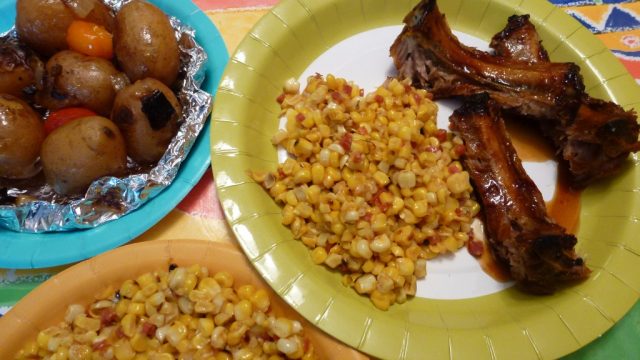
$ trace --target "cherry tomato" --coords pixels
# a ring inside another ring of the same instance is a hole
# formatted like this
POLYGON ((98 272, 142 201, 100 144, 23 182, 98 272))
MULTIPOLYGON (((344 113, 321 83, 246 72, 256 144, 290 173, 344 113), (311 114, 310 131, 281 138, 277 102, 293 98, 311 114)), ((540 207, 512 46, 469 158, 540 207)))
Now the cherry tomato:
POLYGON ((67 30, 67 34, 66 39, 70 49, 89 56, 98 57, 109 59, 113 58, 113 35, 107 31, 104 27, 93 23, 80 20, 74 20, 67 30))
POLYGON ((45 131, 47 135, 49 134, 59 127, 67 123, 72 121, 83 117, 94 116, 97 114, 92 111, 84 108, 66 108, 51 112, 50 113, 44 123, 45 131))

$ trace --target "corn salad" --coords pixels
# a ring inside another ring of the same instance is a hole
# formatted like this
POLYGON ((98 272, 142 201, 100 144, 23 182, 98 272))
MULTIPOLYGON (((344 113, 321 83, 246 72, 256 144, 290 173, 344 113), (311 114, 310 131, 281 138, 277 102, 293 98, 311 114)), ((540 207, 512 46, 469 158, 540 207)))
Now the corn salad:
POLYGON ((471 221, 479 211, 479 204, 473 200, 469 176, 458 161, 465 148, 460 138, 436 126, 437 106, 426 91, 413 88, 408 81, 388 80, 375 91, 365 96, 356 84, 330 75, 325 78, 319 74, 309 77, 307 87, 300 93, 300 85, 293 79, 284 84, 284 92, 278 99, 286 125, 273 136, 273 144, 284 148, 291 156, 273 172, 252 171, 252 175, 282 207, 282 223, 290 228, 295 238, 300 240, 310 249, 312 261, 342 272, 344 284, 369 297, 376 307, 385 310, 395 303, 402 303, 416 292, 416 280, 426 276, 426 260, 443 253, 452 252, 464 246, 469 238, 471 221))
POLYGON ((69 305, 63 322, 42 331, 16 355, 16 359, 115 359, 119 360, 224 359, 315 359, 313 346, 307 341, 300 322, 276 316, 270 308, 270 300, 267 292, 252 285, 234 285, 234 278, 227 272, 209 273, 206 267, 195 265, 190 267, 172 267, 170 272, 164 271, 146 273, 133 280, 126 280, 118 290, 108 289, 87 307, 77 304, 69 305))

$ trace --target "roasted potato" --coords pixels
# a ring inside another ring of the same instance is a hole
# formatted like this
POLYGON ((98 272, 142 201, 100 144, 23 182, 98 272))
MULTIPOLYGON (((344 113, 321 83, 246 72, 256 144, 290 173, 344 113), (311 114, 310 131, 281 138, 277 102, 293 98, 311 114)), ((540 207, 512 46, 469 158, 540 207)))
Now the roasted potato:
POLYGON ((19 37, 22 41, 41 55, 48 57, 60 51, 68 48, 66 40, 67 29, 73 20, 82 19, 103 26, 109 31, 113 30, 114 17, 110 9, 99 0, 17 0, 16 9, 16 29, 19 37))
POLYGON ((176 97, 170 89, 160 81, 150 78, 135 82, 118 93, 114 102, 112 114, 112 119, 121 130, 125 140, 129 156, 135 161, 142 164, 156 163, 163 155, 178 129, 182 113, 181 105, 176 97))
POLYGON ((95 116, 78 119, 68 123, 52 132, 45 140, 42 147, 41 158, 45 176, 47 181, 57 193, 66 195, 83 193, 93 181, 105 176, 115 176, 122 175, 125 171, 127 158, 124 140, 117 126, 107 118, 95 116))
POLYGON ((46 65, 46 72, 43 90, 36 94, 37 103, 51 110, 74 106, 84 107, 92 110, 101 115, 109 116, 116 93, 128 84, 128 80, 125 75, 117 70, 112 63, 107 60, 88 56, 69 50, 65 50, 51 57, 46 65))
POLYGON ((44 72, 44 64, 34 53, 25 47, 3 41, 0 45, 0 94, 10 94, 25 99, 29 99, 34 94, 44 72))
POLYGON ((180 60, 178 45, 172 28, 168 18, 160 9, 153 5, 141 0, 133 0, 122 7, 116 16, 114 35, 114 50, 117 62, 132 82, 149 77, 158 79, 171 88, 178 75, 180 60))
POLYGON ((40 171, 38 161, 42 144, 45 138, 45 131, 40 116, 25 102, 13 96, 5 94, 0 94, 0 177, 18 179, 22 179, 32 177, 40 171))

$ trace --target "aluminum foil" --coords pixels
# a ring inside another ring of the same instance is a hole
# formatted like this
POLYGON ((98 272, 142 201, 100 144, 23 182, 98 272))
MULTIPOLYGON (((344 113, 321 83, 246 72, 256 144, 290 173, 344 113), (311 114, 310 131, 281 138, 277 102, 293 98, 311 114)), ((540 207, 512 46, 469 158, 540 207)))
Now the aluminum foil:
MULTIPOLYGON (((168 147, 167 151, 155 167, 134 175, 123 178, 107 177, 94 181, 83 197, 65 197, 54 193, 49 185, 45 185, 37 189, 7 188, 8 196, 28 195, 35 197, 39 200, 17 205, 0 205, 0 226, 17 232, 52 232, 91 228, 119 218, 142 206, 168 186, 174 179, 182 162, 186 159, 212 108, 212 100, 210 94, 199 88, 205 78, 204 67, 207 61, 207 56, 203 48, 195 42, 195 31, 175 18, 169 17, 180 47, 181 61, 181 72, 185 74, 177 95, 183 108, 182 123, 177 134, 168 147)), ((107 0, 106 4, 116 11, 127 1, 115 0, 107 0)), ((17 35, 14 28, 4 34, 15 39, 17 35)))

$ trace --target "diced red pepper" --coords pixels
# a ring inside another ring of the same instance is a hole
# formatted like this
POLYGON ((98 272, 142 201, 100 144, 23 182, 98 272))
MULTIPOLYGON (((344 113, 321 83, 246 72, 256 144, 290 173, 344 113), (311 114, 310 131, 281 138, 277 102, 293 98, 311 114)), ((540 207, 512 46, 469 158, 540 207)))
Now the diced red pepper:
POLYGON ((296 116, 296 120, 299 122, 301 122, 305 120, 306 118, 304 114, 302 113, 298 113, 296 116))
POLYGON ((364 220, 368 222, 371 222, 372 216, 373 215, 369 212, 367 212, 363 217, 364 220))
POLYGON ((353 90, 352 86, 351 86, 347 84, 346 83, 343 87, 344 92, 349 96, 351 96, 352 90, 353 90))
POLYGON ((475 239, 470 239, 467 243, 467 248, 470 254, 475 257, 481 257, 484 252, 484 245, 482 241, 474 240, 475 239))
POLYGON ((375 95, 375 101, 379 103, 379 104, 383 103, 384 99, 381 95, 375 95))
POLYGON ((449 173, 452 174, 457 173, 461 171, 459 167, 452 164, 453 165, 449 165, 448 170, 449 173))
POLYGON ((152 337, 155 336, 155 333, 157 329, 157 326, 148 322, 146 322, 142 325, 141 332, 148 337, 152 337))
POLYGON ((377 192, 373 195, 372 200, 373 204, 377 206, 381 211, 381 212, 386 213, 386 212, 390 206, 390 204, 386 204, 381 201, 380 196, 384 191, 384 188, 379 188, 377 192))
POLYGON ((443 129, 438 129, 436 132, 435 137, 441 142, 443 142, 447 140, 447 131, 443 129))
POLYGON ((459 144, 454 147, 454 153, 458 156, 463 156, 466 152, 466 147, 463 145, 461 144, 459 144))
POLYGON ((333 91, 332 93, 331 91, 331 96, 335 102, 340 103, 343 101, 343 97, 339 92, 335 91, 333 91))
POLYGON ((341 138, 340 143, 340 144, 345 151, 348 152, 350 151, 353 137, 351 133, 347 133, 341 138))
POLYGON ((114 309, 110 308, 106 308, 101 312, 100 316, 101 324, 104 328, 104 326, 109 326, 114 324, 119 320, 117 315, 114 309))

